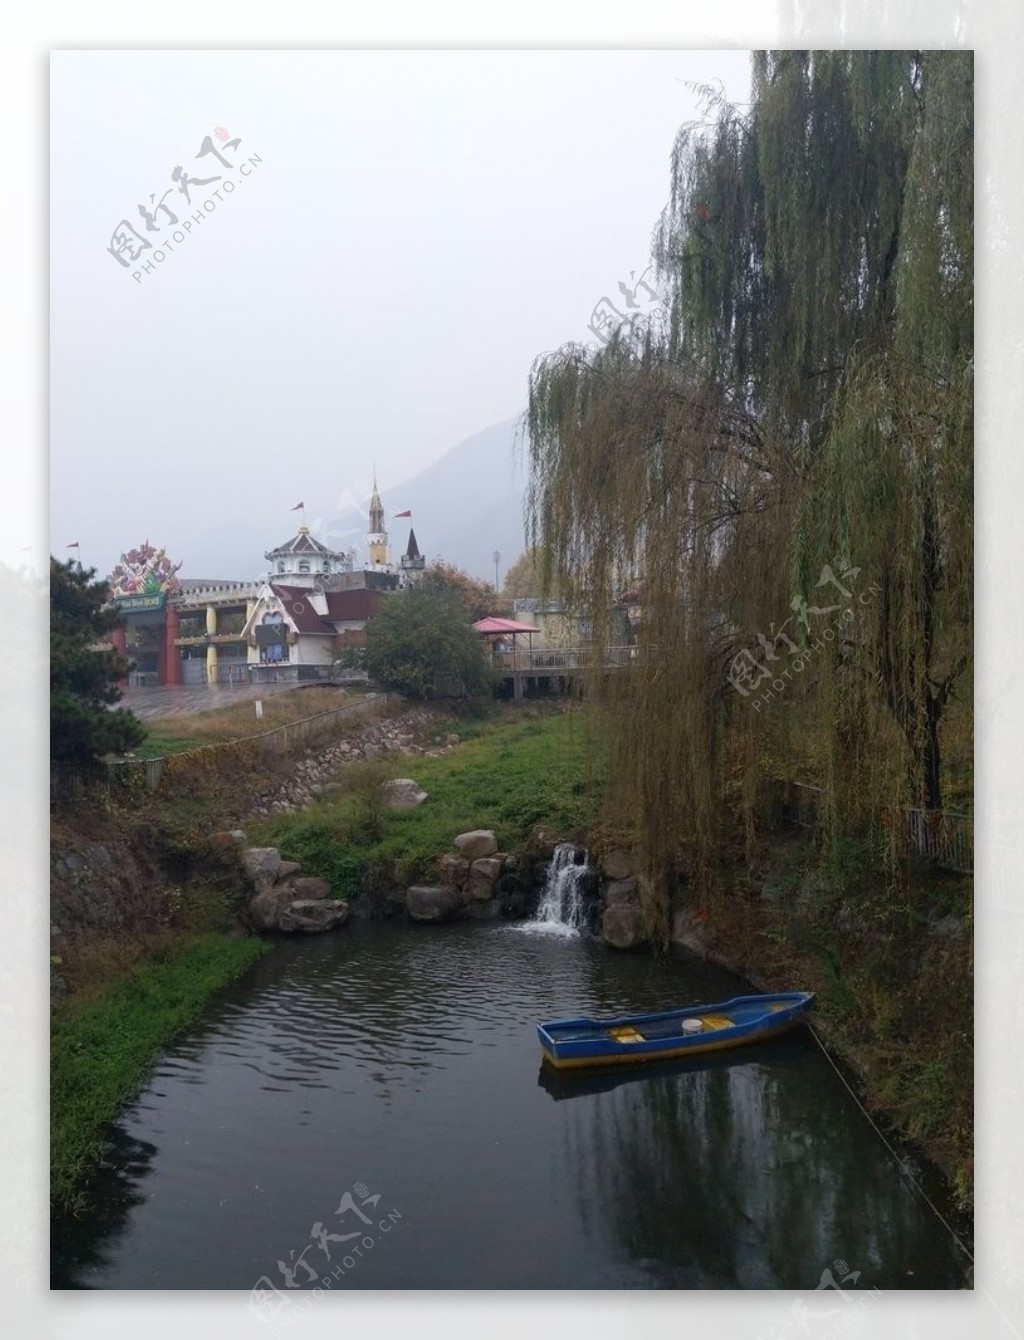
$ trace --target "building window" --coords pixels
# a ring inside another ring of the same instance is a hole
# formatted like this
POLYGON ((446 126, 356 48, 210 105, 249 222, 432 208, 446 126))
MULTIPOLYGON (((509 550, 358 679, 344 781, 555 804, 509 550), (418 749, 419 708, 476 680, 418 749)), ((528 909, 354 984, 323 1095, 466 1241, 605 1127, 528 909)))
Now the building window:
POLYGON ((282 575, 285 571, 285 564, 283 560, 278 560, 277 567, 277 572, 282 575))
POLYGON ((301 574, 308 574, 310 571, 310 565, 308 560, 303 559, 299 561, 298 568, 298 572, 301 574))
POLYGON ((328 560, 324 560, 322 564, 322 570, 324 574, 329 573, 329 569, 330 565, 328 560))

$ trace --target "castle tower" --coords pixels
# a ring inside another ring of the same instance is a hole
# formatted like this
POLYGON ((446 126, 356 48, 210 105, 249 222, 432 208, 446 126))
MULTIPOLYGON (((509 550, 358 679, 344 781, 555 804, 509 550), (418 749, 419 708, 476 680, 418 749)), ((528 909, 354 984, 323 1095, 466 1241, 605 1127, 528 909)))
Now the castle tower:
POLYGON ((426 559, 420 552, 413 529, 411 528, 406 552, 401 558, 400 563, 402 574, 401 582, 403 587, 408 587, 416 584, 422 576, 425 566, 426 559))
POLYGON ((303 524, 298 529, 296 535, 281 545, 265 553, 269 566, 266 581, 286 582, 291 585, 312 587, 317 580, 321 581, 337 574, 352 571, 352 563, 348 555, 330 549, 312 536, 308 527, 303 524))
POLYGON ((369 563, 371 568, 389 567, 388 537, 384 522, 384 512, 375 477, 369 510, 369 530, 367 536, 369 563))

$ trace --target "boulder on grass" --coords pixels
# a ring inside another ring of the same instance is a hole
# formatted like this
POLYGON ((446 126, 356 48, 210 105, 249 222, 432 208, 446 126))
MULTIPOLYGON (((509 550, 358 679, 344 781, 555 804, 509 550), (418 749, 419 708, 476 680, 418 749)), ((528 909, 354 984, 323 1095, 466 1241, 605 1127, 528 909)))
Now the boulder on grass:
POLYGON ((460 902, 458 895, 454 889, 437 886, 410 886, 406 894, 406 908, 411 918, 420 922, 441 922, 449 920, 459 910, 460 902))
POLYGON ((247 840, 243 830, 237 829, 235 830, 219 830, 210 834, 210 841, 217 846, 226 848, 235 847, 245 847, 247 840))
POLYGON ((385 802, 389 807, 398 809, 415 807, 427 799, 427 794, 413 779, 405 778, 398 778, 384 783, 383 790, 385 802))
POLYGON ((480 858, 491 856, 498 851, 498 843, 492 830, 473 830, 456 836, 454 844, 461 856, 472 862, 480 858))

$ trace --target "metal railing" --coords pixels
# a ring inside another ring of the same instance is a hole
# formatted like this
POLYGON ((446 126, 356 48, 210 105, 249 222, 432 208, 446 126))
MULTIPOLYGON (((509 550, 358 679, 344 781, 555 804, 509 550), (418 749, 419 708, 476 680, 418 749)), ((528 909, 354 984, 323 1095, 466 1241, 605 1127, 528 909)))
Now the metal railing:
MULTIPOLYGON (((81 801, 98 792, 110 795, 135 783, 143 783, 151 791, 155 791, 163 774, 166 756, 146 760, 124 759, 80 766, 53 765, 50 771, 50 809, 59 809, 81 801)), ((298 746, 330 733, 340 718, 375 715, 392 697, 386 693, 368 694, 356 702, 320 713, 250 736, 196 747, 174 756, 180 759, 212 749, 223 750, 255 744, 270 754, 284 755, 298 746)))
POLYGON ((635 658, 637 649, 631 646, 608 647, 601 652, 591 647, 555 647, 508 651, 492 650, 492 663, 497 669, 512 673, 558 674, 586 669, 594 663, 596 652, 600 657, 600 663, 607 667, 615 667, 627 664, 635 658))
MULTIPOLYGON (((972 815, 956 811, 934 810, 907 806, 890 808, 882 816, 883 826, 895 829, 903 854, 923 856, 934 860, 937 865, 952 872, 968 875, 973 873, 974 832, 972 815)), ((821 787, 795 781, 789 783, 788 818, 799 827, 815 828, 820 820, 820 809, 825 792, 821 787)))
POLYGON ((907 844, 914 853, 934 859, 937 864, 956 873, 972 874, 974 845, 973 816, 957 812, 928 810, 907 806, 903 811, 907 844))

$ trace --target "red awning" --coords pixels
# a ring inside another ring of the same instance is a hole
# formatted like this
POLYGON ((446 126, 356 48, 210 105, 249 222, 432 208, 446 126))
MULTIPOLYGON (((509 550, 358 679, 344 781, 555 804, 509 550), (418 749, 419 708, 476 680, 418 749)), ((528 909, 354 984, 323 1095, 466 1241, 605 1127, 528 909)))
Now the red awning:
POLYGON ((513 620, 495 617, 488 617, 473 623, 474 630, 485 634, 497 634, 504 633, 508 634, 540 632, 540 628, 513 620))

